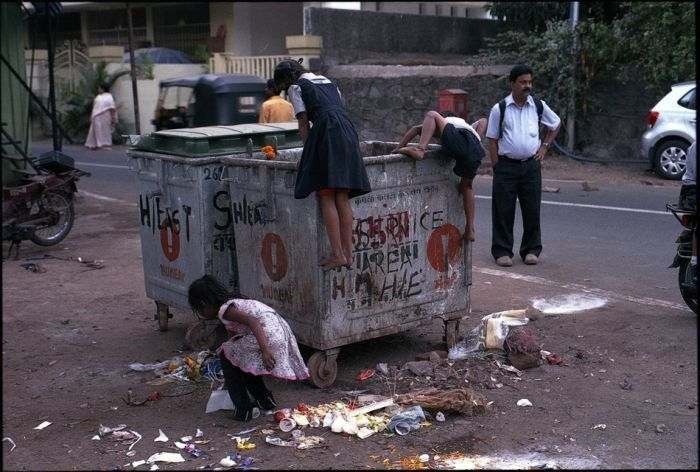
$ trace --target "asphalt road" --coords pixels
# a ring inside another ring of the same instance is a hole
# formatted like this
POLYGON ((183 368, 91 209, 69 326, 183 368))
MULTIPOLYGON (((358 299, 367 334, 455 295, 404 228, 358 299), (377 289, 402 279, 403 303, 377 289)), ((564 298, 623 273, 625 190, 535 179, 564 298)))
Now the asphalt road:
MULTIPOLYGON (((565 288, 570 284, 576 284, 574 291, 592 290, 600 295, 670 309, 668 313, 681 313, 686 309, 677 288, 677 270, 667 268, 673 259, 675 248, 674 242, 680 230, 680 225, 665 209, 665 203, 677 201, 678 188, 673 186, 654 187, 637 184, 597 183, 598 191, 583 191, 580 181, 545 181, 545 185, 561 187, 560 193, 543 193, 542 219, 543 249, 541 265, 533 267, 523 265, 517 256, 513 268, 501 268, 495 265, 490 255, 491 219, 491 177, 479 176, 474 183, 477 196, 477 239, 473 252, 474 277, 484 274, 506 278, 539 277, 530 281, 533 287, 546 286, 565 288)), ((64 151, 75 158, 77 167, 92 173, 91 177, 82 179, 78 186, 86 197, 115 199, 135 203, 137 197, 135 173, 128 168, 124 147, 115 147, 111 150, 91 151, 81 146, 66 146, 64 151)), ((515 254, 521 237, 520 215, 516 211, 515 254)), ((35 153, 50 149, 50 143, 39 143, 34 146, 35 153)))

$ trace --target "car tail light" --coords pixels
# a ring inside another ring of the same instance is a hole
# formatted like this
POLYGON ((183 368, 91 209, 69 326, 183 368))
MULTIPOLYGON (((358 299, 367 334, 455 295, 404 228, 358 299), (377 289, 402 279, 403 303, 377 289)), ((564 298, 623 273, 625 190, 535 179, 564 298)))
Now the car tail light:
POLYGON ((647 115, 647 116, 646 120, 647 124, 650 128, 654 126, 659 116, 659 112, 655 111, 650 111, 647 115))

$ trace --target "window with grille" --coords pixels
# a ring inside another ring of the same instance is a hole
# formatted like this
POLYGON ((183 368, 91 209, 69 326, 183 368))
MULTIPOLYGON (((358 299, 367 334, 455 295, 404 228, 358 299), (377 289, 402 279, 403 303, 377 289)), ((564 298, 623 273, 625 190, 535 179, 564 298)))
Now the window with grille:
POLYGON ((175 49, 193 55, 198 45, 207 45, 207 41, 210 35, 209 12, 209 3, 196 3, 194 4, 184 4, 153 7, 154 46, 175 49))
MULTIPOLYGON (((128 49, 128 21, 126 8, 125 9, 109 10, 87 11, 85 16, 87 25, 88 46, 113 45, 122 46, 128 49)), ((134 40, 135 45, 145 41, 147 37, 146 24, 146 9, 142 7, 140 8, 132 8, 132 20, 134 40)))

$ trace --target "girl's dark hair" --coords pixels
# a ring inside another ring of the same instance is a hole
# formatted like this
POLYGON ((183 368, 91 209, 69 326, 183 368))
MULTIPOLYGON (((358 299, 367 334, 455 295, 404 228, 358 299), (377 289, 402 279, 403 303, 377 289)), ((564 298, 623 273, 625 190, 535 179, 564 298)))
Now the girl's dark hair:
POLYGON ((307 71, 298 60, 286 59, 277 64, 274 70, 274 80, 277 90, 282 90, 286 84, 295 82, 299 77, 301 75, 307 71))
POLYGON ((210 275, 206 275, 196 280, 189 286, 188 293, 188 302, 193 312, 199 317, 202 309, 207 306, 218 308, 231 298, 237 298, 224 287, 220 282, 210 275))
POLYGON ((103 91, 108 93, 110 92, 110 88, 108 84, 104 83, 100 83, 99 86, 103 91))
POLYGON ((528 74, 533 75, 533 71, 528 65, 518 64, 511 69, 509 76, 509 82, 515 82, 519 76, 528 74))

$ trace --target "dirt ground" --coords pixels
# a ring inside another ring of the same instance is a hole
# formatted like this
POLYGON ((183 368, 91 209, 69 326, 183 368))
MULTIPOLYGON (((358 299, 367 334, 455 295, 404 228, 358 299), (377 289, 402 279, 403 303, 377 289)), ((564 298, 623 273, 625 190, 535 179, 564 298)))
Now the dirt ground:
MULTIPOLYGON (((333 434, 325 428, 313 431, 326 439, 326 447, 301 451, 266 444, 260 429, 276 427, 268 416, 243 424, 230 420, 227 412, 203 413, 210 391, 209 383, 148 385, 154 374, 129 371, 130 362, 159 362, 178 354, 186 329, 194 320, 191 314, 176 311, 168 332, 159 332, 153 320, 154 303, 145 296, 140 244, 134 206, 79 197, 77 204, 78 218, 72 234, 58 247, 41 248, 25 242, 19 260, 3 261, 3 437, 12 438, 17 448, 3 440, 3 470, 134 469, 126 464, 172 448, 153 441, 161 428, 171 439, 194 434, 199 427, 211 442, 202 446, 207 455, 181 464, 160 464, 161 471, 219 467, 219 460, 236 449, 229 435, 253 427, 260 428, 248 435, 258 447, 243 454, 254 458, 254 466, 263 469, 374 469, 397 467, 420 454, 467 454, 475 467, 660 468, 698 468, 697 432, 697 318, 690 313, 671 317, 653 307, 618 301, 588 312, 544 318, 530 324, 545 349, 561 355, 567 366, 544 365, 524 371, 520 379, 495 367, 491 359, 479 360, 466 367, 468 385, 494 403, 484 416, 464 417, 454 415, 403 437, 377 434, 365 440, 333 434), (143 436, 131 458, 125 445, 107 440, 91 441, 100 424, 112 426, 122 423, 143 436), (36 260, 47 271, 37 274, 21 268, 20 263, 48 254, 65 259, 103 259, 103 269, 92 269, 77 261, 52 258, 36 260), (155 390, 171 396, 140 406, 128 406, 121 400, 130 388, 138 399, 155 390), (533 407, 516 407, 517 400, 528 398, 533 407), (45 420, 53 423, 41 431, 32 429, 45 420)), ((420 353, 442 348, 442 323, 436 322, 428 328, 345 347, 339 356, 339 378, 331 388, 322 391, 306 383, 268 382, 282 408, 302 402, 312 405, 350 398, 349 390, 364 389, 381 394, 437 382, 418 377, 397 383, 380 375, 362 383, 355 380, 357 373, 380 362, 399 367, 420 353)), ((489 281, 496 278, 481 273, 472 290, 473 313, 461 324, 463 333, 475 326, 484 314, 511 308, 524 308, 533 291, 526 281, 514 281, 506 294, 489 281)), ((551 160, 545 168, 546 178, 651 180, 666 185, 677 185, 651 176, 551 160)), ((539 296, 557 295, 555 288, 538 288, 539 296)))

